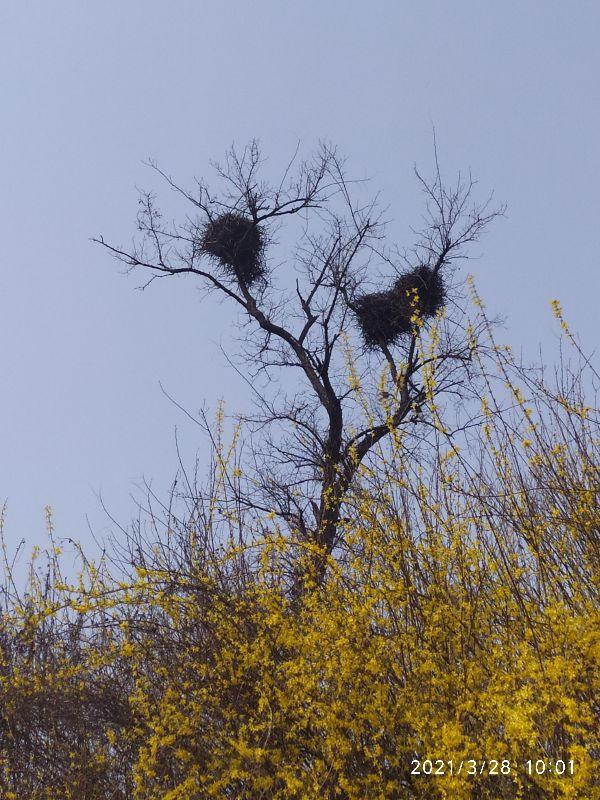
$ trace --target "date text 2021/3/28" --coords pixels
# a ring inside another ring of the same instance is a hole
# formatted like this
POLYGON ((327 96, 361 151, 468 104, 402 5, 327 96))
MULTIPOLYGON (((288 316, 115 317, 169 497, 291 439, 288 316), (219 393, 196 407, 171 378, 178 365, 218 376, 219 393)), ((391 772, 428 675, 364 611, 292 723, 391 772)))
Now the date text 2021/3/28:
POLYGON ((520 768, 528 775, 538 775, 551 774, 559 776, 573 776, 575 769, 575 764, 573 760, 530 759, 520 764, 509 759, 491 759, 487 760, 469 759, 456 760, 450 759, 412 759, 411 764, 411 775, 439 776, 448 775, 465 775, 469 776, 486 775, 509 775, 520 768))

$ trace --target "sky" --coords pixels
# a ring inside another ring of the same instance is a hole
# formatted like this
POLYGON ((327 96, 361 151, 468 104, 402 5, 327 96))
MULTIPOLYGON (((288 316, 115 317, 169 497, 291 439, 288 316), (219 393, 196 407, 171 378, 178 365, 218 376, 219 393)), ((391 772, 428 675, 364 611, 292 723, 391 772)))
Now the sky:
POLYGON ((405 245, 423 210, 412 167, 431 170, 433 127, 445 175, 471 168, 484 194, 491 192, 508 210, 477 248, 478 258, 467 265, 491 311, 505 318, 504 338, 534 357, 539 345, 551 352, 558 336, 548 302, 557 297, 589 350, 597 337, 600 103, 600 4, 592 0, 483 3, 479 1, 337 0, 285 3, 280 0, 174 0, 2 1, 0 8, 0 502, 7 505, 5 536, 11 548, 24 538, 27 548, 44 541, 44 507, 52 506, 57 536, 81 540, 85 546, 115 530, 100 503, 124 526, 136 513, 137 487, 149 480, 159 494, 166 492, 177 468, 175 428, 187 460, 207 452, 201 433, 161 390, 160 385, 186 409, 212 408, 223 397, 230 411, 243 411, 249 396, 219 349, 230 345, 235 319, 224 306, 202 299, 192 279, 158 281, 145 291, 90 239, 101 233, 113 242, 128 243, 135 230, 138 189, 157 186, 144 161, 151 158, 185 185, 210 172, 210 163, 232 145, 259 138, 275 175, 299 143, 308 151, 324 138, 336 144, 348 160, 350 174, 368 178, 386 206, 390 237, 405 245))

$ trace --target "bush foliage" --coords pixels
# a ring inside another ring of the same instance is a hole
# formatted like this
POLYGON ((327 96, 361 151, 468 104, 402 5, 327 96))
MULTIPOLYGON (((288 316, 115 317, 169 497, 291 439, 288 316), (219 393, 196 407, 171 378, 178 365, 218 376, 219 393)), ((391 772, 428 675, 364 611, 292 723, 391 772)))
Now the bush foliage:
MULTIPOLYGON (((593 765, 598 756, 598 564, 600 437, 597 412, 584 402, 587 374, 565 363, 550 382, 542 370, 521 369, 505 348, 493 347, 493 363, 481 364, 480 408, 462 432, 450 438, 443 417, 455 411, 430 405, 430 434, 418 452, 408 453, 400 429, 361 470, 345 505, 343 545, 330 555, 325 579, 299 594, 290 592, 290 565, 311 557, 265 517, 262 526, 244 524, 243 510, 225 506, 222 487, 242 478, 235 464, 235 445, 223 446, 216 430, 213 479, 209 496, 194 495, 185 513, 171 505, 163 518, 151 511, 146 525, 132 528, 124 544, 95 564, 85 559, 77 581, 64 578, 58 546, 34 560, 25 592, 6 575, 0 642, 0 795, 7 800, 198 800, 202 798, 384 800, 390 798, 585 798, 598 797, 593 765), (573 775, 529 774, 527 760, 574 761, 573 775), (461 775, 413 775, 413 759, 443 760, 446 772, 464 762, 461 775), (511 760, 511 774, 490 775, 490 760, 511 760), (467 760, 477 760, 477 775, 468 774, 467 760)), ((567 340, 574 340, 555 305, 567 340)))

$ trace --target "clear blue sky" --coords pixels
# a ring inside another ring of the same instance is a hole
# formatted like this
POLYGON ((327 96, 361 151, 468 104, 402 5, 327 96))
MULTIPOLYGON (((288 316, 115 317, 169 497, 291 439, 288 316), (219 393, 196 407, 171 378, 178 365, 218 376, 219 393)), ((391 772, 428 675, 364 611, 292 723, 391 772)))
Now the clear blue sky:
POLYGON ((0 12, 1 113, 0 266, 0 500, 8 500, 8 542, 43 540, 43 506, 53 505, 58 535, 88 540, 86 514, 100 536, 109 529, 96 498, 98 491, 123 523, 135 512, 129 495, 144 474, 163 492, 177 468, 173 434, 176 424, 189 456, 204 445, 202 439, 160 392, 159 381, 190 411, 225 396, 232 411, 243 406, 245 394, 217 347, 228 338, 233 319, 211 301, 202 304, 191 280, 159 281, 143 294, 89 238, 99 233, 126 243, 133 232, 138 186, 154 185, 141 160, 151 157, 183 182, 207 172, 209 159, 219 157, 230 144, 259 136, 275 167, 290 154, 299 138, 307 148, 323 137, 337 143, 357 176, 370 175, 390 209, 390 233, 408 244, 408 225, 419 220, 420 201, 412 175, 412 165, 431 166, 431 125, 436 127, 442 163, 448 175, 466 166, 508 206, 508 217, 498 222, 480 246, 481 259, 469 265, 490 307, 507 317, 507 338, 533 356, 539 342, 550 349, 556 339, 547 301, 560 297, 571 321, 591 347, 597 335, 600 104, 600 4, 592 0, 569 3, 547 0, 492 2, 309 0, 302 2, 219 0, 2 1, 0 12))

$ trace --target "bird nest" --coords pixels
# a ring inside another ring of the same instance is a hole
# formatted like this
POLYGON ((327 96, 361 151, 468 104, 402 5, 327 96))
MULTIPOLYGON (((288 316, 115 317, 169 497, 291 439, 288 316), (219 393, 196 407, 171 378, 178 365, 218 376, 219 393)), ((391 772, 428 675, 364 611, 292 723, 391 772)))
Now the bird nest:
POLYGON ((216 260, 225 270, 239 281, 249 285, 263 276, 264 272, 263 252, 264 248, 264 240, 262 231, 254 221, 248 217, 239 213, 227 212, 211 220, 205 225, 200 243, 200 247, 202 251, 216 260))
POLYGON ((394 344, 404 335, 411 333, 415 327, 415 316, 425 318, 433 317, 445 303, 445 291, 444 284, 439 272, 425 266, 421 266, 400 276, 389 290, 364 295, 357 300, 354 307, 356 318, 367 347, 388 346, 394 344))
POLYGON ((404 334, 409 333, 411 329, 410 316, 406 316, 406 302, 399 302, 399 296, 392 289, 387 291, 367 294, 360 297, 356 302, 354 310, 356 315, 357 321, 367 346, 372 348, 383 345, 387 346, 393 344, 404 334))

